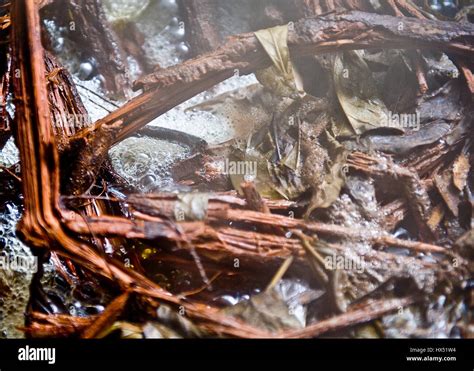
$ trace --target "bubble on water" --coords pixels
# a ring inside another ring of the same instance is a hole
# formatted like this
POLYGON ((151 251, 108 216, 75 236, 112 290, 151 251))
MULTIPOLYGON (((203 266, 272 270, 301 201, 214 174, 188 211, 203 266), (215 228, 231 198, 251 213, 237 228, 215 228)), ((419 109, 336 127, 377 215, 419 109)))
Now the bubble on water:
POLYGON ((140 187, 147 190, 153 188, 156 183, 156 178, 154 175, 148 174, 146 175, 140 179, 140 187))
POLYGON ((60 52, 62 51, 64 47, 65 41, 64 37, 58 37, 57 39, 53 40, 53 48, 56 52, 60 52))
MULTIPOLYGON (((254 121, 261 120, 253 110, 236 116, 235 112, 241 112, 238 107, 233 107, 226 101, 215 113, 199 110, 185 111, 190 107, 215 97, 220 94, 258 83, 254 75, 241 76, 237 70, 235 76, 209 90, 198 95, 178 106, 151 122, 150 125, 181 131, 202 138, 210 144, 218 144, 239 136, 253 125, 254 121)), ((133 20, 145 39, 143 47, 148 64, 166 67, 180 62, 183 54, 189 51, 187 44, 178 40, 184 36, 185 29, 172 5, 157 2, 149 3, 145 11, 139 12, 141 5, 131 1, 122 0, 117 2, 108 1, 113 7, 106 3, 106 12, 128 14, 135 12, 139 13, 133 20)), ((137 157, 138 153, 150 153, 148 149, 150 141, 146 139, 140 140, 136 138, 123 142, 110 151, 114 166, 120 175, 143 191, 149 191, 157 187, 161 189, 170 188, 171 179, 169 158, 159 167, 152 158, 153 165, 145 158, 137 157), (152 175, 153 180, 146 175, 152 175), (132 148, 131 143, 137 148, 132 148)), ((103 99, 102 82, 95 76, 89 81, 80 81, 74 76, 77 87, 92 122, 96 121, 114 110, 125 102, 112 102, 108 99, 103 99)), ((170 153, 181 153, 184 147, 151 139, 155 148, 171 146, 170 153)), ((68 69, 76 72, 80 64, 74 60, 74 51, 65 52, 74 63, 68 65, 68 69)), ((136 61, 129 56, 130 76, 134 76, 136 61)), ((63 35, 53 24, 49 24, 58 37, 63 35)), ((170 162, 183 157, 179 155, 170 162)), ((170 157, 163 154, 164 158, 170 157)))
MULTIPOLYGON (((239 135, 245 125, 242 119, 242 125, 235 125, 231 119, 225 117, 228 110, 224 107, 217 113, 196 109, 189 109, 221 94, 235 90, 239 88, 244 88, 256 83, 257 81, 254 75, 240 77, 236 76, 229 79, 217 85, 211 90, 202 93, 194 97, 164 114, 151 122, 150 125, 181 131, 201 138, 210 144, 216 144, 224 142, 234 138, 239 135)), ((249 117, 248 125, 253 125, 249 117)), ((223 106, 229 103, 224 102, 223 106)))
POLYGON ((190 154, 189 148, 173 143, 148 137, 133 137, 125 140, 112 148, 109 152, 110 157, 115 170, 121 176, 131 185, 136 187, 145 192, 158 187, 163 187, 172 182, 171 171, 172 165, 190 154))
POLYGON ((179 25, 180 21, 178 17, 172 17, 170 22, 169 25, 173 27, 177 27, 179 25))
POLYGON ((145 58, 150 65, 158 65, 162 67, 167 67, 178 63, 182 61, 181 56, 176 49, 179 40, 184 37, 185 29, 179 26, 179 21, 175 20, 178 14, 176 6, 159 2, 153 2, 147 7, 146 11, 141 13, 136 19, 136 27, 140 30, 144 37, 144 44, 141 46, 145 54, 145 58))
POLYGON ((151 159, 151 155, 147 153, 143 152, 138 152, 142 149, 134 147, 132 147, 127 149, 120 154, 121 167, 125 173, 130 176, 136 178, 142 175, 148 171, 150 167, 151 159))
POLYGON ((93 65, 89 62, 84 62, 80 64, 78 73, 78 77, 82 80, 87 80, 91 78, 93 73, 94 69, 93 65))
POLYGON ((160 0, 159 5, 163 8, 168 10, 171 12, 177 12, 178 10, 178 5, 176 0, 160 0))
POLYGON ((19 152, 14 142, 14 141, 13 137, 11 137, 0 152, 0 165, 4 166, 5 167, 9 167, 15 164, 19 161, 19 152))
POLYGON ((142 75, 142 71, 140 66, 136 59, 132 56, 127 56, 128 71, 129 77, 132 81, 137 79, 142 75))
POLYGON ((176 48, 177 52, 181 55, 186 55, 189 51, 189 46, 184 42, 180 42, 177 46, 176 48))
MULTIPOLYGON (((170 34, 175 38, 179 40, 183 39, 185 35, 185 28, 179 25, 175 27, 172 26, 170 29, 170 34)), ((187 48, 188 48, 186 44, 185 44, 187 48)), ((186 53, 188 51, 187 49, 186 53)), ((181 45, 180 43, 179 45, 181 45)))

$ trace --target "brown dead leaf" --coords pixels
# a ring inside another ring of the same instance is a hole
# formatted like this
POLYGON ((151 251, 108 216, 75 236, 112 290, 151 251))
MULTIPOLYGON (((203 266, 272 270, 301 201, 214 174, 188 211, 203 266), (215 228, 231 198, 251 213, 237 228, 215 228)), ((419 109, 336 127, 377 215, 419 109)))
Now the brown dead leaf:
POLYGON ((442 220, 445 214, 445 210, 443 204, 441 203, 434 207, 430 215, 427 223, 431 230, 434 231, 442 220))
POLYGON ((459 191, 462 191, 466 185, 467 179, 470 169, 469 159, 467 157, 463 152, 458 157, 454 163, 453 168, 453 182, 456 187, 459 191))
POLYGON ((288 34, 288 25, 284 25, 257 31, 255 35, 274 64, 270 67, 256 72, 256 76, 259 81, 277 95, 286 96, 298 95, 303 93, 302 83, 291 61, 287 42, 288 34))
POLYGON ((358 51, 350 51, 337 56, 334 63, 334 80, 337 96, 340 104, 349 122, 354 133, 360 135, 369 130, 373 130, 382 126, 387 122, 388 114, 388 110, 381 98, 371 72, 365 61, 362 59, 362 52, 358 51))
POLYGON ((346 157, 344 152, 341 152, 333 162, 322 183, 315 192, 310 202, 306 215, 308 217, 316 208, 327 208, 338 198, 342 188, 345 183, 345 179, 346 157))

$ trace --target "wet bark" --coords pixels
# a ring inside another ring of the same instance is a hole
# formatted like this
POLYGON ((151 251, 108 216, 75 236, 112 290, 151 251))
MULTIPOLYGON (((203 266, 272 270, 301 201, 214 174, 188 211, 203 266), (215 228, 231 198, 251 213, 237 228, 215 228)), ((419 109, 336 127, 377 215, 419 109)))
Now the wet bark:
POLYGON ((48 14, 60 24, 70 30, 70 36, 72 40, 78 44, 81 49, 87 51, 82 57, 84 61, 89 61, 98 71, 103 77, 104 87, 109 93, 118 97, 127 97, 129 88, 127 65, 123 57, 123 51, 112 28, 107 21, 101 1, 95 0, 74 0, 65 2, 60 0, 56 0, 43 7, 42 11, 48 14))

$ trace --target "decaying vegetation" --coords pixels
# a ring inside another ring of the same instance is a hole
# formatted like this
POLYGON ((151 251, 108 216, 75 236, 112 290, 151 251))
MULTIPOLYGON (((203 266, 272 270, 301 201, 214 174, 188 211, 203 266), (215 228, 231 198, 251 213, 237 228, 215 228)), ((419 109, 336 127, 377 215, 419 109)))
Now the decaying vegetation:
POLYGON ((22 330, 31 337, 55 336, 102 337, 119 330, 124 337, 224 336, 243 337, 389 336, 387 328, 400 326, 399 336, 430 336, 429 325, 435 321, 433 305, 442 295, 445 299, 442 314, 450 329, 456 328, 461 337, 473 337, 473 304, 472 162, 474 28, 465 9, 455 21, 434 13, 421 1, 389 0, 376 2, 352 0, 261 1, 251 32, 226 37, 214 22, 221 1, 185 0, 180 5, 193 58, 167 68, 150 66, 140 56, 140 33, 130 24, 111 27, 98 0, 44 1, 2 1, 0 22, 1 94, 4 103, 9 95, 15 107, 13 114, 1 106, 0 147, 13 135, 20 154, 21 173, 16 167, 2 169, 1 181, 14 199, 20 191, 24 211, 16 232, 42 262, 51 261, 66 290, 105 306, 105 310, 89 315, 73 315, 45 290, 41 268, 32 280, 26 321, 22 330), (182 132, 146 127, 150 121, 198 94, 231 77, 256 73, 260 95, 269 94, 273 105, 271 118, 242 137, 216 146, 182 132), (175 182, 189 186, 191 193, 141 193, 121 180, 108 159, 110 147, 136 134, 183 143, 192 149, 192 154, 172 167, 175 182), (39 14, 75 24, 77 45, 86 45, 104 79, 110 97, 128 97, 127 102, 97 122, 70 126, 64 117, 88 117, 69 71, 54 57, 39 14), (251 179, 241 172, 227 174, 215 164, 225 160, 257 166, 251 179), (395 320, 405 313, 421 313, 417 331, 408 332, 395 320), (124 55, 136 55, 143 77, 130 82, 124 55), (306 288, 288 298, 284 294, 283 276, 290 282, 303 282, 306 288), (233 306, 223 305, 218 297, 250 295, 233 306), (123 194, 109 191, 110 184, 122 186, 123 194), (296 317, 293 309, 303 310, 304 316, 296 317), (401 117, 414 118, 403 125, 401 117))

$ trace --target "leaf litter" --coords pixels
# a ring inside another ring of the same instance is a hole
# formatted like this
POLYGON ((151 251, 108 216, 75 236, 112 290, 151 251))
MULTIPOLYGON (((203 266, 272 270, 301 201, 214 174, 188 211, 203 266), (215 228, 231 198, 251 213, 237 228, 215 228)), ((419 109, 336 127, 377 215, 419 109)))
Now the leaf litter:
MULTIPOLYGON (((111 245, 109 256, 123 263, 199 307, 217 304, 215 313, 230 317, 273 336, 307 330, 334 318, 341 318, 340 326, 325 328, 316 334, 350 337, 472 337, 472 306, 465 299, 472 291, 472 141, 469 131, 472 124, 472 103, 454 56, 437 51, 369 50, 346 51, 330 53, 328 65, 313 57, 294 58, 288 45, 293 29, 277 18, 270 17, 266 22, 274 25, 253 33, 271 62, 270 67, 255 70, 256 79, 238 76, 159 116, 148 128, 162 127, 133 135, 108 151, 110 166, 103 168, 108 187, 94 186, 112 200, 108 206, 114 213, 149 222, 160 219, 164 226, 153 230, 155 240, 105 237, 100 244, 111 245), (410 300, 414 295, 418 299, 402 309, 403 313, 372 315, 371 303, 388 303, 392 300, 410 300), (329 88, 319 96, 309 94, 318 91, 306 70, 327 71, 329 88), (150 194, 159 208, 143 219, 144 210, 153 209, 145 200, 142 210, 134 205, 134 193, 150 194), (346 325, 357 310, 367 311, 368 324, 346 325), (258 200, 268 206, 263 209, 242 189, 244 181, 253 184, 258 200), (419 57, 429 90, 420 94, 419 57), (191 168, 180 172, 175 169, 191 164, 191 168)), ((43 287, 35 295, 36 311, 94 319, 110 304, 113 290, 89 273, 84 279, 71 268, 71 262, 63 258, 48 263, 60 272, 43 279, 43 287)), ((167 338, 215 336, 217 331, 199 316, 191 318, 168 305, 134 298, 117 320, 102 330, 101 337, 117 332, 123 337, 167 338)), ((108 0, 108 17, 118 32, 119 24, 147 22, 146 10, 155 9, 145 0, 134 6, 123 0, 124 8, 108 0)), ((164 57, 149 50, 156 47, 155 29, 144 30, 148 42, 141 46, 149 61, 164 57)), ((163 64, 180 63, 173 52, 163 64)), ((176 19, 166 29, 177 37, 176 19)), ((111 101, 103 90, 98 101, 111 101)), ((80 89, 83 99, 96 99, 80 89)), ((168 41, 166 51, 174 46, 168 41)))

